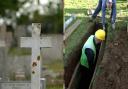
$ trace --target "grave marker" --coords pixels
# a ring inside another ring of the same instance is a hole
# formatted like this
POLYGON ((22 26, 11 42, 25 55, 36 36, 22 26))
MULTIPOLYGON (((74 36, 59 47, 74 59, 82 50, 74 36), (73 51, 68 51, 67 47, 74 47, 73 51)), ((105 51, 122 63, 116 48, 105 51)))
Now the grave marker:
POLYGON ((1 82, 1 86, 0 89, 31 89, 30 84, 30 82, 3 82, 2 84, 1 82))
POLYGON ((40 89, 41 85, 41 76, 40 78, 41 74, 41 63, 40 50, 41 46, 43 48, 51 47, 51 41, 49 37, 45 37, 41 38, 40 36, 41 28, 41 24, 37 23, 33 23, 32 26, 32 37, 21 37, 21 47, 28 47, 32 48, 31 64, 31 89, 40 89))
POLYGON ((0 47, 5 47, 5 41, 1 40, 0 41, 0 47))

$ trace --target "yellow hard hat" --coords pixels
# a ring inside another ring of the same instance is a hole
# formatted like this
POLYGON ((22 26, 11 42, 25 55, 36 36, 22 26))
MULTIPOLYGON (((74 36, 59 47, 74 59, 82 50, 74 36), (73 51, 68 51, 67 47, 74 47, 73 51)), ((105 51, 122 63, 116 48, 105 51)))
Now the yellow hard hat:
POLYGON ((100 40, 105 40, 105 36, 106 34, 104 30, 100 29, 95 32, 95 37, 100 40))

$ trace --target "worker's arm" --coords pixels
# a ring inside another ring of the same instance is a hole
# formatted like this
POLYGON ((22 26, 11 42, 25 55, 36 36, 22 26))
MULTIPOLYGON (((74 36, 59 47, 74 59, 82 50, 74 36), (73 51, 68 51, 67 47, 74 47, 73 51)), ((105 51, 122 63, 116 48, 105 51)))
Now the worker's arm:
POLYGON ((94 53, 90 48, 86 48, 85 51, 85 53, 87 57, 89 65, 90 70, 93 71, 94 69, 94 53))

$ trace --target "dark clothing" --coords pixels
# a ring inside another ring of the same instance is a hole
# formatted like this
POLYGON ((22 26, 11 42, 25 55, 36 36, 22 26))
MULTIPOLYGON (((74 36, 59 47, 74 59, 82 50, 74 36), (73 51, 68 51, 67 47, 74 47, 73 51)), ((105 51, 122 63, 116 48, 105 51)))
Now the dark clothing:
POLYGON ((95 47, 96 47, 96 52, 95 63, 97 62, 98 57, 101 44, 101 43, 96 44, 95 40, 93 39, 95 47))
POLYGON ((79 85, 77 89, 88 89, 91 79, 92 75, 90 73, 89 69, 84 66, 80 65, 80 76, 81 74, 79 85))
POLYGON ((90 48, 86 48, 88 49, 85 49, 85 53, 87 57, 89 66, 90 73, 91 72, 94 70, 94 53, 90 48))

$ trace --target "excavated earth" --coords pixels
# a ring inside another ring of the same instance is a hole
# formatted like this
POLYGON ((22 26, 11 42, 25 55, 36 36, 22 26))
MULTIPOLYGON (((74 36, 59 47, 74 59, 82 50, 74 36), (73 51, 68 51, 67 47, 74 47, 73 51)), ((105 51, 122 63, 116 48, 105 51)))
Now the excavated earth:
POLYGON ((99 72, 96 72, 96 76, 94 77, 94 81, 90 89, 128 89, 128 34, 127 29, 128 28, 124 27, 122 28, 117 31, 109 32, 108 35, 107 40, 107 41, 104 54, 103 58, 100 64, 98 69, 96 70, 99 72), (113 35, 109 36, 109 33, 113 35), (108 39, 110 39, 112 40, 108 40, 108 39))

